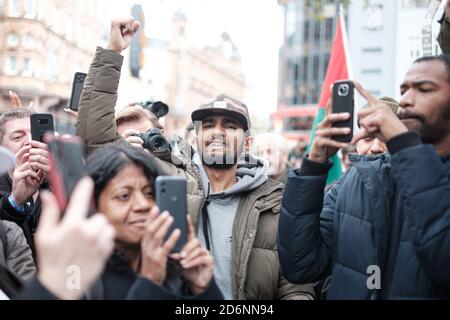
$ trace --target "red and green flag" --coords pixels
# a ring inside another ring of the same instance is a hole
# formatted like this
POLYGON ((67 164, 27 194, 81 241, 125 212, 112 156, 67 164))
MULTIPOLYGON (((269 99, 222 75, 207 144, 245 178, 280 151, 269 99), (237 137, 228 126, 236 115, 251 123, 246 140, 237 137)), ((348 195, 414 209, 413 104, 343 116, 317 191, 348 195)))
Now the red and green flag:
MULTIPOLYGON (((330 86, 336 81, 349 79, 350 75, 350 62, 349 60, 347 36, 345 22, 341 14, 338 20, 334 41, 325 79, 322 89, 321 97, 319 103, 319 110, 314 122, 310 140, 312 144, 318 124, 325 118, 326 112, 326 106, 331 95, 330 86)), ((327 184, 331 183, 339 178, 342 173, 342 167, 338 156, 336 155, 331 159, 333 162, 333 166, 329 173, 327 184)))

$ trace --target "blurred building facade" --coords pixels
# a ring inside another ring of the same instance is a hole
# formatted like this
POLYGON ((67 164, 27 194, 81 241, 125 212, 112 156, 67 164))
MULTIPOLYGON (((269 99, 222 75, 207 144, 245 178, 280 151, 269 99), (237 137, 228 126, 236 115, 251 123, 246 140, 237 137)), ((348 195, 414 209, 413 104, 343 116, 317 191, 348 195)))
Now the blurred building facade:
MULTIPOLYGON (((371 94, 379 97, 388 96, 399 99, 400 95, 400 86, 405 74, 414 60, 423 55, 422 44, 422 27, 430 4, 429 0, 401 0, 397 1, 385 0, 370 0, 368 1, 352 1, 349 10, 349 17, 348 26, 350 50, 353 68, 354 77, 360 81, 371 94)), ((436 21, 442 10, 437 15, 433 24, 434 40, 440 27, 436 21)), ((440 50, 437 43, 433 41, 433 53, 438 54, 440 50)), ((357 107, 361 107, 361 101, 357 107)))
POLYGON ((279 54, 279 88, 278 111, 272 115, 272 123, 275 131, 283 134, 288 140, 308 140, 317 110, 323 83, 327 69, 331 51, 335 27, 337 23, 340 2, 346 3, 349 1, 331 0, 277 0, 284 10, 284 42, 279 54))
POLYGON ((106 39, 108 28, 100 23, 98 17, 104 7, 101 0, 69 0, 65 1, 51 0, 0 0, 0 7, 0 76, 0 111, 9 108, 9 90, 16 91, 22 99, 25 105, 32 101, 36 110, 41 112, 52 111, 58 119, 56 130, 69 133, 73 132, 73 119, 62 111, 70 97, 73 77, 74 73, 78 71, 86 72, 94 54, 96 46, 102 44, 106 39))
POLYGON ((238 50, 228 34, 218 35, 218 44, 200 49, 191 45, 188 39, 188 17, 179 9, 174 15, 172 21, 172 31, 171 38, 167 40, 148 38, 148 45, 145 51, 145 64, 142 72, 143 76, 150 85, 149 97, 166 102, 170 108, 169 114, 164 121, 165 131, 170 135, 175 134, 182 135, 190 120, 190 115, 198 106, 222 93, 226 94, 241 100, 244 99, 246 84, 242 69, 242 65, 238 50))

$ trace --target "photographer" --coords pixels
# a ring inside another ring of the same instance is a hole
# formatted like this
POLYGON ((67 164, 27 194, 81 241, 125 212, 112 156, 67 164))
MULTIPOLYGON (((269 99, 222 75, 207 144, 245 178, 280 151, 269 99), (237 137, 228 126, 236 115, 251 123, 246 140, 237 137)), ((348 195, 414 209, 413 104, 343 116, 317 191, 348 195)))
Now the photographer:
POLYGON ((300 169, 290 174, 283 198, 279 229, 279 254, 284 277, 296 283, 316 281, 332 276, 327 299, 441 299, 450 298, 450 179, 450 55, 418 59, 410 68, 401 86, 400 115, 396 115, 382 102, 375 99, 359 85, 355 83, 357 89, 370 105, 359 113, 359 121, 362 131, 354 136, 353 143, 365 138, 377 138, 386 143, 390 155, 361 157, 353 163, 353 168, 324 196, 324 189, 331 164, 328 159, 346 145, 333 140, 333 136, 349 134, 350 128, 333 128, 332 124, 349 118, 349 114, 329 114, 320 125, 309 155, 300 169))

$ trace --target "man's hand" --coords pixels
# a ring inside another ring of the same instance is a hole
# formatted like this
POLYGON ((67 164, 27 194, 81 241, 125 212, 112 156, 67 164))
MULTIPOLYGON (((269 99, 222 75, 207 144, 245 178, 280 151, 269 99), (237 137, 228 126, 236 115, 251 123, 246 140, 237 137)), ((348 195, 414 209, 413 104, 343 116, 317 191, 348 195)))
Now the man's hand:
POLYGON ((132 129, 127 129, 129 130, 125 130, 122 136, 130 145, 140 150, 144 150, 143 146, 144 142, 140 137, 137 136, 135 136, 140 134, 139 131, 132 129))
POLYGON ((76 119, 78 118, 78 112, 70 109, 69 108, 65 108, 64 111, 76 119))
POLYGON ((16 155, 16 161, 18 165, 14 171, 10 174, 12 181, 12 190, 11 195, 17 204, 21 206, 38 191, 40 186, 47 176, 50 169, 50 165, 49 154, 47 145, 36 141, 31 141, 22 147, 16 155))
POLYGON ((11 195, 14 200, 19 206, 23 206, 26 201, 31 197, 38 191, 40 186, 44 179, 44 175, 42 171, 38 170, 36 173, 29 162, 25 162, 17 167, 14 171, 12 175, 12 188, 11 195))
MULTIPOLYGON (((12 107, 15 108, 23 108, 23 106, 22 102, 20 98, 15 92, 11 91, 9 91, 10 102, 12 107)), ((33 102, 30 102, 30 103, 27 108, 30 109, 33 107, 33 102)))
POLYGON ((352 144, 356 144, 359 140, 371 137, 373 138, 377 138, 386 143, 387 142, 394 137, 404 133, 409 132, 407 128, 398 117, 395 113, 394 113, 381 101, 376 99, 359 84, 360 83, 355 82, 355 87, 362 96, 366 99, 369 104, 369 107, 364 109, 358 113, 359 123, 362 130, 355 135, 352 141, 352 144))
POLYGON ((188 242, 182 250, 181 254, 172 254, 169 258, 180 263, 183 269, 183 276, 188 282, 192 291, 196 295, 200 295, 207 289, 213 277, 214 260, 209 251, 202 247, 201 243, 195 236, 195 230, 190 216, 188 216, 188 242))
POLYGON ((141 254, 142 258, 140 274, 144 277, 152 281, 158 285, 162 286, 166 278, 166 272, 168 256, 176 244, 181 235, 180 229, 176 229, 170 236, 168 240, 164 241, 170 227, 173 223, 174 220, 167 211, 161 214, 160 214, 159 209, 155 206, 151 211, 148 217, 145 232, 141 244, 141 254))
POLYGON ((119 19, 113 20, 111 24, 110 37, 108 47, 108 49, 115 51, 119 53, 123 52, 129 46, 134 35, 138 30, 140 26, 139 22, 130 18, 128 19, 119 19))
POLYGON ((62 220, 60 211, 54 196, 48 191, 42 192, 41 196, 43 208, 38 229, 35 237, 39 270, 38 278, 41 284, 60 299, 79 299, 96 280, 104 269, 107 260, 110 256, 114 247, 115 230, 107 221, 104 215, 100 214, 87 218, 93 192, 94 184, 90 178, 85 178, 78 183, 73 193, 68 207, 62 220), (79 276, 78 280, 70 278, 79 276))
POLYGON ((31 165, 34 170, 41 170, 46 176, 50 170, 50 154, 48 150, 48 146, 46 144, 36 141, 30 141, 31 148, 29 151, 28 161, 31 165))
POLYGON ((327 105, 327 114, 325 118, 318 126, 316 132, 309 155, 309 160, 320 163, 324 163, 329 158, 336 154, 341 148, 345 148, 347 144, 332 140, 333 136, 346 135, 351 133, 351 128, 332 128, 333 124, 339 122, 347 120, 352 116, 348 113, 332 114, 332 96, 327 105))

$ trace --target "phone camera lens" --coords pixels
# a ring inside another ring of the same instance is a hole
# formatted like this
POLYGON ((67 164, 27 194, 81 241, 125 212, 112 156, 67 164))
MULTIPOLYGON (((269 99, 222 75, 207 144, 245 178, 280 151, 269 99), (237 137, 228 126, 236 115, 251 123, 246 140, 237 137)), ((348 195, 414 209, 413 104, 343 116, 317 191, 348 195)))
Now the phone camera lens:
POLYGON ((343 85, 339 85, 338 92, 339 96, 347 96, 349 93, 349 86, 346 84, 341 84, 343 85))

